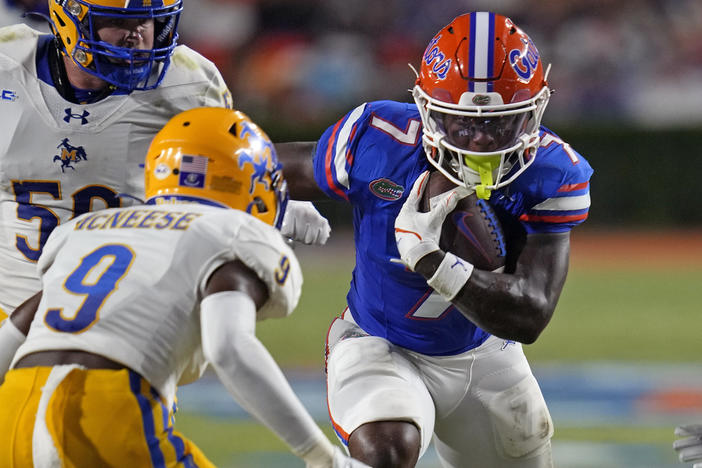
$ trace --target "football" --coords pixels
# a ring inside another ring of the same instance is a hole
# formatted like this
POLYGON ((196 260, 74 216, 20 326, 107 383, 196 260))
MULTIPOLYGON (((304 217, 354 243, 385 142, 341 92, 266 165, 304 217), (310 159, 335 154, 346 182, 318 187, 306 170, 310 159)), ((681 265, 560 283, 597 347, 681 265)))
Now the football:
MULTIPOLYGON (((494 211, 487 201, 478 198, 474 192, 467 197, 459 201, 455 209, 448 214, 442 226, 439 245, 442 250, 451 252, 455 255, 473 264, 475 268, 491 271, 500 271, 504 268, 506 257, 506 247, 503 233, 499 220, 494 211)), ((424 212, 428 211, 431 205, 431 199, 457 186, 437 171, 431 173, 418 208, 424 212)))

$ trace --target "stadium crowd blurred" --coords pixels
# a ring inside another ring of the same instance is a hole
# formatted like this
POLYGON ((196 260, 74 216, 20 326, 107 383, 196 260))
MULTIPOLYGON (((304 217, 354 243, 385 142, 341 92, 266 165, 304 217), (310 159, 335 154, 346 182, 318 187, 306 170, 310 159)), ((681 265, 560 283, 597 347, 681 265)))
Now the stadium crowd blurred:
MULTIPOLYGON (((408 90, 413 85, 414 73, 407 64, 418 67, 421 54, 432 35, 455 16, 465 11, 487 9, 510 16, 532 36, 546 63, 554 63, 549 82, 555 90, 545 120, 562 123, 620 123, 655 127, 702 126, 702 2, 695 0, 445 0, 438 2, 415 0, 333 0, 186 0, 180 31, 182 41, 216 62, 232 90, 237 106, 262 122, 275 122, 285 128, 321 128, 359 102, 378 99, 411 100, 408 90)), ((9 3, 45 5, 46 0, 2 0, 9 3)), ((15 15, 5 11, 0 24, 12 24, 15 15)))

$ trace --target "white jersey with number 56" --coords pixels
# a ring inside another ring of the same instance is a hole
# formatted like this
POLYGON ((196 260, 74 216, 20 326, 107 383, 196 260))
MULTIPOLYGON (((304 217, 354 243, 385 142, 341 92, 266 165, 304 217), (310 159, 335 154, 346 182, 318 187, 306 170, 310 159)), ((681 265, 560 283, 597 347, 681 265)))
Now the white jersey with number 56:
POLYGON ((202 106, 231 107, 231 96, 220 74, 211 62, 184 46, 177 47, 164 80, 158 89, 125 94, 117 92, 95 103, 78 104, 65 100, 54 86, 48 57, 54 36, 40 33, 23 24, 0 28, 0 311, 8 313, 39 289, 36 262, 51 231, 58 225, 80 214, 102 208, 123 206, 128 203, 116 196, 121 192, 143 198, 143 162, 150 140, 172 116, 184 110, 202 106))
POLYGON ((255 272, 268 288, 269 299, 258 312, 257 318, 283 317, 291 313, 296 306, 301 293, 302 275, 298 261, 277 229, 241 211, 191 204, 181 205, 147 205, 103 210, 85 214, 56 228, 51 235, 38 262, 42 277, 43 294, 26 341, 15 354, 15 362, 29 353, 46 350, 81 350, 97 354, 123 364, 143 376, 167 399, 173 398, 176 384, 197 380, 204 368, 200 336, 199 302, 208 279, 215 270, 227 261, 239 260, 255 272))

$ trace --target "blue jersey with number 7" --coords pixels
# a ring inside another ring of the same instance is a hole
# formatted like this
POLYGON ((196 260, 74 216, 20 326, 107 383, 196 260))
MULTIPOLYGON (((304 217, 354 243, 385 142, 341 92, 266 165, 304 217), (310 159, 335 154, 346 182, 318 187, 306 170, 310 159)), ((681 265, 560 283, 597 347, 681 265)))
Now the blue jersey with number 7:
MULTIPOLYGON (((314 159, 315 177, 318 184, 331 198, 347 202, 352 205, 356 260, 347 301, 354 320, 368 333, 385 338, 397 345, 429 355, 453 355, 478 347, 490 335, 471 322, 427 285, 423 277, 408 270, 400 262, 394 234, 394 222, 415 180, 430 167, 422 146, 422 124, 416 105, 391 101, 363 103, 325 131, 318 142, 314 159)), ((541 142, 533 163, 512 184, 493 192, 489 201, 501 217, 512 218, 527 234, 569 231, 587 218, 590 203, 589 180, 593 171, 587 161, 553 133, 542 127, 540 134, 541 142)))

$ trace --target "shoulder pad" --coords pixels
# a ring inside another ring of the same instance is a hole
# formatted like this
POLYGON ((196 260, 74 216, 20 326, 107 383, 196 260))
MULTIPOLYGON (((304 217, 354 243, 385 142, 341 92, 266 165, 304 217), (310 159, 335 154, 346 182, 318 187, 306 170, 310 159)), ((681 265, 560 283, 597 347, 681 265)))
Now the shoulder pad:
POLYGON ((0 63, 7 62, 0 68, 7 69, 15 66, 21 64, 29 70, 35 69, 34 59, 37 47, 38 39, 42 33, 31 28, 25 24, 17 24, 0 28, 0 63))
POLYGON ((185 94, 200 101, 189 106, 207 106, 233 108, 231 94, 221 74, 215 64, 197 52, 183 45, 175 47, 170 66, 159 88, 162 94, 168 96, 173 95, 173 99, 179 99, 185 94), (194 88, 190 91, 184 92, 183 87, 194 88))

